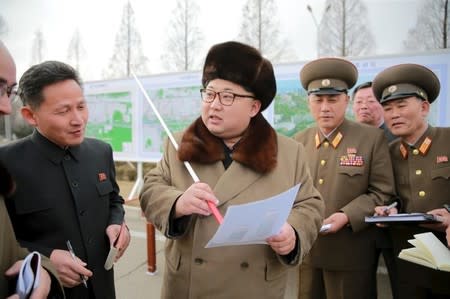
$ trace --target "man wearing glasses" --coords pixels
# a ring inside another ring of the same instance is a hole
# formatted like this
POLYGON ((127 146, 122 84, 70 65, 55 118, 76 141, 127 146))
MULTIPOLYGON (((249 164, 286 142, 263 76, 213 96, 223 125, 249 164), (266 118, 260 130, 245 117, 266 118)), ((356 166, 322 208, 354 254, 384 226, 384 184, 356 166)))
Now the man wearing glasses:
POLYGON ((319 194, 313 186, 306 163, 306 156, 302 146, 289 138, 277 134, 260 112, 269 106, 275 96, 276 86, 272 65, 255 48, 236 42, 226 42, 212 47, 207 55, 203 71, 201 97, 201 116, 190 125, 185 132, 177 134, 175 138, 180 142, 179 151, 166 142, 162 160, 146 176, 140 198, 141 206, 146 216, 167 238, 165 249, 166 265, 165 264, 162 298, 283 298, 287 280, 287 270, 298 265, 309 250, 316 237, 322 221, 323 203, 319 194), (229 206, 253 202, 274 196, 298 184, 302 183, 289 214, 279 233, 267 239, 267 244, 256 244, 210 248, 204 248, 219 227, 211 215, 206 201, 211 201, 224 216, 229 206), (184 165, 183 161, 189 161, 201 181, 194 184, 184 165))
MULTIPOLYGON (((14 183, 9 173, 0 161, 0 278, 0 298, 5 298, 12 293, 8 288, 8 281, 4 276, 6 275, 11 280, 18 274, 22 260, 29 252, 25 249, 20 247, 16 239, 6 207, 3 197, 14 191, 14 183)), ((11 113, 11 104, 17 92, 16 73, 16 69, 15 64, 11 55, 3 43, 0 40, 0 117, 11 113)), ((31 298, 47 298, 48 295, 51 298, 63 297, 62 289, 58 289, 55 276, 52 277, 54 281, 54 290, 50 295, 51 278, 48 272, 42 269, 40 279, 39 287, 33 291, 31 298), (59 295, 53 292, 59 292, 59 295)), ((43 260, 46 269, 51 267, 49 261, 43 260)))

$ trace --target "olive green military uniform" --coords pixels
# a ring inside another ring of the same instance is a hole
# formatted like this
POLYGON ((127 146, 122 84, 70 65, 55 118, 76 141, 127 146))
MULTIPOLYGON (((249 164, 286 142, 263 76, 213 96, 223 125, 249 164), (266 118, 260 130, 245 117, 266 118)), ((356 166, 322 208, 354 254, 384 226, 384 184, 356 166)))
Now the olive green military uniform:
MULTIPOLYGON (((376 283, 375 270, 377 266, 377 259, 375 241, 375 228, 364 223, 364 217, 373 215, 375 206, 387 203, 394 195, 393 176, 387 141, 382 131, 377 128, 345 120, 326 138, 318 127, 310 128, 295 135, 294 139, 304 144, 314 185, 320 192, 325 202, 325 218, 336 212, 344 212, 349 217, 349 225, 334 233, 319 236, 312 249, 300 268, 299 298, 346 298, 370 298, 375 293, 376 283)), ((337 94, 345 92, 352 84, 343 72, 342 65, 335 65, 331 58, 330 65, 321 64, 309 70, 307 75, 301 73, 302 83, 309 93, 326 94, 337 94), (312 85, 307 83, 313 81, 312 85)))
MULTIPOLYGON (((440 207, 444 204, 450 202, 450 145, 450 128, 435 128, 429 125, 427 131, 413 144, 408 144, 399 139, 390 144, 390 152, 392 159, 397 190, 401 203, 400 213, 426 212, 440 207)), ((411 64, 405 64, 389 68, 380 73, 374 80, 374 93, 382 105, 390 101, 414 96, 432 103, 439 93, 439 82, 436 76, 429 70, 422 66, 411 64)), ((450 273, 435 270, 402 260, 397 259, 400 298, 450 298, 450 273)), ((390 226, 396 256, 402 249, 411 247, 407 240, 412 239, 414 234, 425 232, 429 229, 411 225, 411 226, 390 226)), ((434 232, 441 240, 445 243, 445 233, 434 232)))

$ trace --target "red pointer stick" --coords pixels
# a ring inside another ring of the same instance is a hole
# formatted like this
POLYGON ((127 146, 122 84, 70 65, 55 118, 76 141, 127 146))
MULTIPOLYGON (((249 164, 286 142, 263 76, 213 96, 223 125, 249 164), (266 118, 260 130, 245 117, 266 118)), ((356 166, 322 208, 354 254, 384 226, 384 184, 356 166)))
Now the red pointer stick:
MULTIPOLYGON (((147 93, 145 89, 139 80, 132 71, 132 75, 152 109, 155 114, 163 127, 174 148, 178 151, 178 145, 172 134, 167 126, 150 98, 147 93)), ((223 223, 223 218, 216 206, 212 202, 207 200, 207 205, 208 203, 209 208, 219 224, 223 223)), ((193 179, 195 183, 200 181, 198 177, 191 166, 189 162, 185 161, 184 160, 184 164, 193 179)))

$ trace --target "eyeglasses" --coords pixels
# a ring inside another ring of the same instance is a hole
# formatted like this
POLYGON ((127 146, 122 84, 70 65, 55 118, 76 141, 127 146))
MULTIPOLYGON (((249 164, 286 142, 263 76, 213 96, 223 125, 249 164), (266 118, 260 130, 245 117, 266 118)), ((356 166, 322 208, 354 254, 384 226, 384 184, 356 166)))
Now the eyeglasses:
POLYGON ((207 103, 212 103, 216 97, 216 95, 218 95, 220 103, 225 106, 231 106, 233 103, 236 97, 239 97, 257 99, 253 96, 249 95, 242 95, 233 93, 228 91, 216 92, 212 90, 206 89, 200 89, 201 96, 203 101, 207 103))
POLYGON ((3 81, 0 81, 0 97, 2 97, 6 94, 10 100, 12 103, 18 93, 17 85, 15 85, 8 87, 7 83, 3 81))

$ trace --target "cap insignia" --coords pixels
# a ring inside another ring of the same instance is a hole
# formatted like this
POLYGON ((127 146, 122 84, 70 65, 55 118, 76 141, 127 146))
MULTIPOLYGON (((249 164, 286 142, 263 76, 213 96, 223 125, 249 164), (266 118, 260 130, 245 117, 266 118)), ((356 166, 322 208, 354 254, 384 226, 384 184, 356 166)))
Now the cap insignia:
POLYGON ((392 85, 388 88, 388 92, 390 93, 394 93, 397 89, 397 86, 396 85, 392 85))
POLYGON ((324 79, 324 81, 323 79, 321 83, 322 85, 322 86, 326 87, 330 86, 331 83, 329 79, 324 79))

